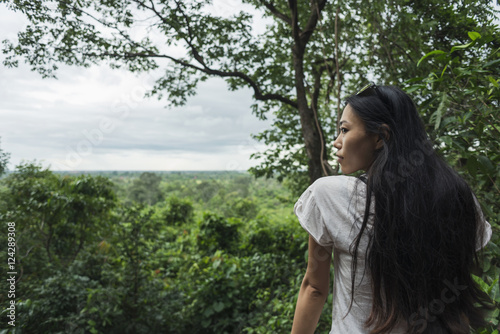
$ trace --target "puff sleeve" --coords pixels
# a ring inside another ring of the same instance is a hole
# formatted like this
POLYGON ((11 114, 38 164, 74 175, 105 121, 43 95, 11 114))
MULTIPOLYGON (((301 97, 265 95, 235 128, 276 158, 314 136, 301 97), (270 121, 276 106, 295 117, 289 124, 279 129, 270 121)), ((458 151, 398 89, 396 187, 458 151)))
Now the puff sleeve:
POLYGON ((476 242, 476 251, 478 251, 485 247, 488 243, 491 238, 492 234, 492 230, 491 226, 488 221, 487 222, 485 218, 480 205, 479 202, 475 196, 474 195, 474 199, 479 218, 479 224, 484 224, 484 226, 482 230, 483 232, 482 236, 478 235, 476 242))
POLYGON ((294 211, 301 225, 315 240, 320 246, 338 246, 338 242, 343 232, 351 230, 353 220, 349 218, 348 210, 350 197, 350 182, 355 178, 344 176, 331 176, 321 178, 315 182, 303 193, 295 204, 294 211))

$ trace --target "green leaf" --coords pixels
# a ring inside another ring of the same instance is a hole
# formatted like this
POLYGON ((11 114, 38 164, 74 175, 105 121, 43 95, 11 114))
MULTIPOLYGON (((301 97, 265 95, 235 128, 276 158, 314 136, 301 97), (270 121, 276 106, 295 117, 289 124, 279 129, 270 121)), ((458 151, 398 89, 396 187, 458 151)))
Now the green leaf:
POLYGON ((489 287, 487 291, 489 295, 490 293, 491 295, 492 289, 496 286, 498 286, 498 284, 497 284, 499 279, 497 279, 499 278, 495 279, 491 285, 489 287))
POLYGON ((443 92, 441 96, 441 101, 436 112, 434 128, 436 130, 439 128, 441 121, 443 113, 444 108, 445 110, 446 104, 447 96, 446 92, 443 92))
POLYGON ((483 266, 483 271, 486 272, 491 268, 491 262, 490 258, 485 258, 483 261, 482 268, 483 266))
POLYGON ((488 284, 481 278, 472 274, 472 277, 474 281, 478 284, 482 291, 487 292, 489 289, 490 288, 488 284))
POLYGON ((488 77, 489 81, 497 88, 499 88, 500 87, 497 80, 496 81, 493 77, 489 76, 488 77))
POLYGON ((430 52, 425 55, 418 61, 417 66, 418 67, 421 62, 425 59, 430 56, 435 55, 445 54, 447 52, 445 52, 441 50, 435 50, 430 52))
POLYGON ((213 308, 215 311, 216 312, 221 312, 224 308, 224 303, 220 302, 218 302, 213 304, 213 308))
POLYGON ((451 53, 452 53, 457 50, 461 50, 466 49, 473 45, 474 43, 475 45, 475 41, 473 41, 471 42, 463 45, 459 45, 452 47, 452 48, 450 52, 451 53))
POLYGON ((498 308, 494 310, 490 315, 490 319, 491 319, 490 321, 496 325, 498 322, 498 320, 496 319, 500 314, 500 308, 499 310, 498 308))
POLYGON ((214 313, 214 309, 212 307, 208 307, 204 312, 204 314, 203 312, 204 317, 208 318, 214 313))
POLYGON ((414 77, 416 78, 412 78, 405 81, 404 83, 407 84, 414 82, 420 82, 425 78, 423 77, 414 77))
POLYGON ((467 160, 466 167, 470 175, 474 178, 475 178, 477 174, 478 164, 477 159, 476 157, 471 155, 467 160))
POLYGON ((483 68, 488 67, 492 65, 494 65, 500 62, 500 59, 496 59, 496 60, 491 61, 487 63, 482 66, 483 68))
POLYGON ((425 88, 425 85, 413 85, 404 90, 408 93, 409 94, 410 94, 418 90, 425 88))
MULTIPOLYGON (((495 301, 500 303, 500 292, 499 285, 497 284, 493 284, 490 291, 490 298, 495 301)), ((495 281, 498 282, 498 279, 495 281)))
POLYGON ((468 32, 468 36, 474 41, 479 38, 481 38, 481 35, 479 33, 475 32, 468 32))
POLYGON ((439 138, 440 141, 445 143, 447 146, 452 147, 453 145, 453 139, 449 136, 445 135, 447 136, 443 136, 439 138))
POLYGON ((488 173, 491 171, 495 170, 495 167, 488 157, 481 155, 479 157, 478 155, 478 160, 480 167, 483 171, 483 172, 488 173))
POLYGON ((448 65, 446 65, 443 70, 441 74, 441 78, 442 78, 445 72, 448 67, 448 65))
POLYGON ((495 253, 495 255, 500 257, 500 247, 495 244, 496 243, 490 242, 488 244, 488 248, 494 255, 495 253))

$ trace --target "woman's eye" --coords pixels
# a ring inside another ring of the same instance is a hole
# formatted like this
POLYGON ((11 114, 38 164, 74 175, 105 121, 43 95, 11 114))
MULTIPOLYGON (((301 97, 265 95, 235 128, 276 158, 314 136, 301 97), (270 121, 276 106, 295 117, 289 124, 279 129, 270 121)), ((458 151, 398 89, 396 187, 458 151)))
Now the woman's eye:
POLYGON ((345 134, 348 130, 345 128, 340 128, 340 133, 345 134))

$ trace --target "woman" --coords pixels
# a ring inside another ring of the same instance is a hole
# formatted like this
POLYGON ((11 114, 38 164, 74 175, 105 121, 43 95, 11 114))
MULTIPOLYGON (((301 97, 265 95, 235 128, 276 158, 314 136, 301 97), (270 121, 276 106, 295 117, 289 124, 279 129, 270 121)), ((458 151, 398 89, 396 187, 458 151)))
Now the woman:
POLYGON ((329 290, 331 256, 333 251, 334 278, 333 291, 333 317, 331 333, 470 333, 470 327, 482 325, 483 318, 474 303, 485 305, 486 297, 473 282, 470 273, 477 258, 476 252, 486 245, 491 236, 491 226, 485 221, 476 198, 465 181, 434 152, 414 104, 408 95, 398 88, 370 84, 348 99, 340 121, 339 135, 334 143, 343 174, 366 171, 361 177, 335 176, 320 178, 305 191, 295 205, 295 212, 301 224, 310 234, 308 267, 299 293, 292 330, 293 334, 314 333, 320 315, 329 290))

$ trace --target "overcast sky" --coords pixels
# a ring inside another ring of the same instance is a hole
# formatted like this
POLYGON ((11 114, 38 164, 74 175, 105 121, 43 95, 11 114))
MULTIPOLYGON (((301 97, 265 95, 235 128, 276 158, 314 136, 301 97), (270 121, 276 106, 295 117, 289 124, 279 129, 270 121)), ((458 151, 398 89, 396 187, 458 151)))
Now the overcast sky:
MULTIPOLYGON (((59 80, 45 79, 22 64, 17 68, 7 68, 0 64, 0 147, 11 154, 9 169, 13 169, 19 162, 36 160, 53 170, 245 170, 257 163, 249 158, 250 154, 263 149, 262 145, 252 140, 249 134, 255 134, 269 127, 270 122, 259 121, 251 112, 252 94, 250 90, 228 92, 224 80, 212 79, 200 84, 197 96, 189 98, 187 105, 179 108, 165 109, 166 101, 159 101, 155 98, 145 99, 143 95, 152 85, 154 74, 137 76, 126 71, 112 70, 105 66, 96 66, 89 69, 61 66, 57 74, 59 80)), ((23 17, 7 10, 4 5, 0 3, 0 40, 16 38, 16 33, 24 26, 23 17)))

